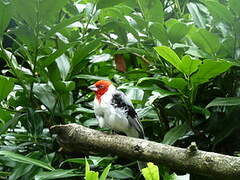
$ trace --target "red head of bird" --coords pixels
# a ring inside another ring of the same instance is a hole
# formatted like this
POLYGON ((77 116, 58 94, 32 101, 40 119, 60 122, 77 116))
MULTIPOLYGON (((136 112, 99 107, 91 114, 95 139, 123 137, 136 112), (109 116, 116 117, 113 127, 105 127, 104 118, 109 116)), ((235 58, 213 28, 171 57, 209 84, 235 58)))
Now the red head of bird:
POLYGON ((111 85, 113 84, 109 81, 104 80, 100 80, 98 81, 92 85, 88 87, 90 89, 95 92, 96 96, 96 97, 100 103, 101 99, 101 96, 107 92, 110 85, 111 85))

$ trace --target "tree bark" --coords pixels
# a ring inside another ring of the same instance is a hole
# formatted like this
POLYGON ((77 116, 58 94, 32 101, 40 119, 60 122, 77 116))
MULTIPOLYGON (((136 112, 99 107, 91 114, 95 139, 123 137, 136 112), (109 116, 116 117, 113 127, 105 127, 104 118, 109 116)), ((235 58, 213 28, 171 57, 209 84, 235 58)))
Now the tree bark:
POLYGON ((66 125, 57 125, 51 127, 51 131, 57 134, 58 143, 68 152, 79 152, 83 151, 91 153, 100 153, 109 154, 109 153, 123 157, 149 162, 153 162, 157 164, 161 164, 175 170, 185 171, 185 172, 203 175, 207 176, 211 176, 217 179, 234 180, 240 180, 240 158, 211 152, 202 151, 197 149, 196 145, 192 144, 187 149, 175 147, 151 141, 118 135, 111 135, 92 129, 87 128, 76 124, 68 124, 66 125))

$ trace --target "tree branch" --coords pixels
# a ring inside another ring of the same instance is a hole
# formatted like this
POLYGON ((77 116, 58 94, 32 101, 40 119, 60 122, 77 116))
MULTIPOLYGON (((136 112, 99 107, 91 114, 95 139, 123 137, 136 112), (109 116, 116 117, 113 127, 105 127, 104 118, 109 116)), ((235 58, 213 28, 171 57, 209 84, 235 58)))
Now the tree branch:
POLYGON ((92 129, 87 128, 76 124, 69 124, 65 125, 57 125, 51 127, 51 131, 57 134, 58 143, 67 151, 72 152, 78 152, 83 151, 91 153, 91 152, 109 154, 109 153, 120 156, 131 158, 137 160, 155 162, 153 163, 162 164, 172 169, 184 171, 190 173, 199 174, 207 176, 211 176, 215 178, 222 179, 235 180, 240 179, 240 158, 231 156, 208 152, 198 150, 194 143, 187 149, 175 147, 142 139, 133 138, 119 135, 111 135, 92 129))

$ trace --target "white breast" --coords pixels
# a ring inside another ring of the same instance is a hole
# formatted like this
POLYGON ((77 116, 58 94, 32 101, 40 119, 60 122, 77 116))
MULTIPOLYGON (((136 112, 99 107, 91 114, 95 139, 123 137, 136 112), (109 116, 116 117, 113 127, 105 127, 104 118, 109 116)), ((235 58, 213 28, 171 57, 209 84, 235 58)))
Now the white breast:
POLYGON ((111 85, 108 90, 101 98, 101 102, 99 104, 99 102, 95 97, 94 104, 94 108, 96 116, 98 120, 100 128, 101 127, 106 127, 114 130, 123 132, 127 134, 127 131, 128 133, 130 127, 129 124, 126 113, 123 109, 117 108, 115 108, 112 104, 111 106, 112 98, 112 94, 114 94, 116 90, 116 88, 112 85, 111 85))

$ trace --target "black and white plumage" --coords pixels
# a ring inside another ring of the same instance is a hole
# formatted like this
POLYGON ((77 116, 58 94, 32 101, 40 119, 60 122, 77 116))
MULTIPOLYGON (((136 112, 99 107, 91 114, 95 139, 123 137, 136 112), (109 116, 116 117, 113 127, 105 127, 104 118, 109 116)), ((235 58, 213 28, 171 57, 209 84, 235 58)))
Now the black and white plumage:
POLYGON ((93 85, 88 87, 95 92, 96 96, 94 100, 94 111, 100 127, 104 127, 109 128, 113 130, 122 132, 131 137, 135 137, 144 138, 144 133, 143 128, 140 122, 139 122, 137 114, 131 102, 126 95, 122 92, 116 89, 116 88, 111 82, 102 80, 97 82, 93 85))

